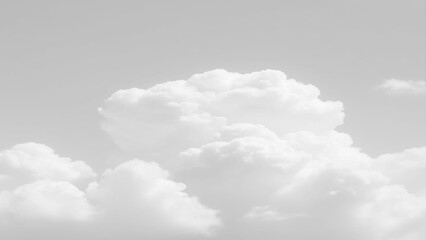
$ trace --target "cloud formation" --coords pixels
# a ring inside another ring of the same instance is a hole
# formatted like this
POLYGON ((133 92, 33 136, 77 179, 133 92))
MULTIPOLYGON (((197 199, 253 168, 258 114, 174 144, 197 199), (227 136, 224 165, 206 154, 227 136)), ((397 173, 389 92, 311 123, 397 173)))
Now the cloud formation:
POLYGON ((390 94, 397 95, 422 95, 426 93, 426 83, 425 81, 417 80, 418 81, 410 80, 388 79, 378 86, 381 89, 385 91, 390 94))
POLYGON ((79 182, 84 180, 88 180, 96 176, 96 173, 85 163, 81 161, 73 161, 68 158, 58 156, 52 149, 42 144, 33 143, 17 144, 9 150, 0 151, 0 187, 8 189, 25 183, 29 183, 35 180, 48 180, 74 182, 79 182))
POLYGON ((51 149, 43 145, 29 144, 19 145, 0 153, 0 203, 0 231, 0 237, 9 235, 19 227, 29 229, 16 239, 26 239, 28 232, 49 239, 56 239, 65 232, 70 239, 146 239, 211 239, 224 240, 239 239, 254 240, 261 239, 276 240, 281 239, 308 240, 312 239, 395 240, 418 240, 426 238, 424 225, 426 208, 424 182, 426 147, 408 149, 399 153, 384 154, 374 159, 354 146, 350 135, 335 130, 344 120, 343 105, 339 102, 321 100, 319 91, 316 87, 289 79, 280 71, 268 70, 246 74, 232 73, 220 69, 192 76, 188 79, 161 83, 147 89, 129 89, 116 91, 99 110, 103 118, 102 127, 125 153, 137 159, 123 162, 99 175, 84 163, 57 156, 51 149), (60 230, 48 231, 53 227, 60 230), (34 227, 35 218, 39 224, 34 227))
MULTIPOLYGON (((378 160, 371 158, 352 146, 352 141, 348 135, 332 131, 327 136, 318 136, 309 132, 300 132, 288 134, 277 142, 266 133, 248 137, 242 134, 229 141, 219 141, 205 145, 198 149, 191 149, 180 155, 185 159, 187 168, 177 173, 178 178, 187 184, 189 192, 206 199, 208 205, 222 210, 226 228, 223 239, 229 239, 233 236, 239 236, 245 239, 256 239, 262 236, 268 239, 280 239, 284 238, 299 239, 340 239, 347 238, 363 240, 368 239, 405 239, 409 236, 416 236, 408 239, 422 239, 424 230, 420 225, 424 220, 425 209, 424 190, 418 187, 424 182, 419 179, 421 175, 417 174, 419 182, 411 181, 393 180, 392 169, 397 172, 398 166, 383 168, 377 161, 383 161, 381 156, 378 160), (399 185, 403 181, 407 187, 399 185), (418 226, 410 229, 406 226, 418 226), (408 192, 413 187, 416 191, 408 192)), ((425 159, 415 156, 403 155, 405 161, 424 165, 425 159)), ((408 179, 414 169, 408 167, 399 173, 408 179)), ((418 149, 418 154, 425 154, 426 148, 418 149)), ((401 154, 387 156, 390 160, 396 158, 401 154)))
POLYGON ((415 148, 407 149, 399 153, 383 154, 373 161, 373 167, 387 175, 392 183, 399 185, 403 185, 405 189, 410 192, 417 194, 424 194, 424 180, 426 169, 425 158, 426 160, 426 147, 415 148))
POLYGON ((107 170, 98 183, 92 183, 88 189, 88 196, 102 211, 99 217, 102 225, 109 230, 103 231, 104 236, 100 239, 117 239, 124 235, 128 239, 138 239, 142 236, 150 238, 156 238, 165 237, 173 239, 182 235, 187 237, 192 235, 201 236, 211 236, 213 228, 218 227, 220 222, 216 215, 216 211, 208 208, 201 204, 196 197, 190 196, 184 192, 186 185, 169 180, 169 174, 155 163, 149 163, 138 160, 132 160, 121 164, 112 170, 107 170))
MULTIPOLYGON (((280 71, 268 70, 246 74, 233 73, 222 70, 215 70, 206 73, 196 74, 188 79, 162 83, 147 89, 132 89, 116 91, 99 111, 104 117, 103 128, 121 148, 131 154, 158 162, 172 173, 173 178, 186 184, 188 192, 198 197, 209 206, 220 210, 224 226, 217 239, 243 238, 248 239, 281 239, 286 237, 292 239, 310 239, 319 237, 325 239, 419 239, 424 236, 422 227, 416 227, 424 218, 424 192, 419 188, 418 177, 410 177, 414 170, 409 163, 403 170, 397 166, 402 158, 414 165, 424 164, 424 159, 413 157, 424 153, 426 149, 406 150, 417 154, 400 153, 373 159, 354 146, 350 136, 336 131, 336 127, 343 123, 343 107, 341 103, 321 100, 319 91, 316 87, 289 79, 280 71), (393 162, 387 165, 384 161, 393 162)), ((400 89, 414 91, 411 87, 401 85, 400 89)))
POLYGON ((208 143, 216 139, 218 133, 228 125, 239 123, 261 124, 279 135, 296 131, 305 130, 320 134, 326 133, 344 122, 341 102, 323 101, 319 99, 320 92, 316 87, 300 83, 288 78, 280 71, 268 70, 246 74, 232 73, 222 70, 216 70, 200 74, 196 74, 187 80, 172 81, 159 84, 147 89, 137 89, 119 90, 106 100, 105 106, 99 109, 104 119, 102 127, 122 149, 140 156, 151 158, 162 159, 167 151, 172 157, 188 148, 208 143))
POLYGON ((0 195, 0 238, 5 239, 27 239, 33 236, 44 236, 48 239, 65 239, 61 235, 65 235, 71 239, 115 239, 125 236, 126 239, 140 239, 140 236, 165 239, 188 238, 194 236, 209 236, 213 234, 212 229, 220 226, 220 221, 217 216, 217 212, 201 204, 198 199, 185 193, 185 185, 170 180, 167 172, 154 163, 149 163, 139 160, 127 161, 103 173, 99 179, 95 179, 96 175, 91 168, 82 162, 60 157, 54 153, 52 149, 44 145, 32 143, 15 145, 11 150, 4 150, 0 156, 0 164, 2 172, 0 195), (76 177, 91 177, 92 183, 75 185, 76 177), (51 228, 58 225, 61 232, 51 228))

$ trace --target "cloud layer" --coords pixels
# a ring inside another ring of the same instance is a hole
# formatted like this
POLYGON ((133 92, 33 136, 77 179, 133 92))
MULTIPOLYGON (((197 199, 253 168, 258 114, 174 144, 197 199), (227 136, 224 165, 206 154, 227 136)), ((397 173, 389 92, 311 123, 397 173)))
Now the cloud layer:
POLYGON ((18 226, 29 230, 15 239, 27 239, 30 232, 51 240, 67 231, 70 239, 141 239, 217 239, 221 240, 242 239, 285 239, 306 240, 310 239, 397 240, 418 240, 426 238, 424 224, 426 207, 424 185, 426 147, 408 149, 399 153, 385 154, 376 158, 370 157, 354 146, 350 136, 335 129, 343 123, 343 107, 340 102, 320 100, 320 91, 315 87, 289 79, 280 71, 268 70, 246 74, 231 73, 221 69, 192 76, 188 79, 162 83, 147 89, 129 89, 116 91, 99 110, 103 118, 102 127, 126 154, 138 159, 122 162, 98 175, 85 163, 58 156, 47 146, 31 143, 19 145, 0 153, 0 231, 0 236, 9 237, 18 226), (54 226, 58 231, 49 231, 54 226))

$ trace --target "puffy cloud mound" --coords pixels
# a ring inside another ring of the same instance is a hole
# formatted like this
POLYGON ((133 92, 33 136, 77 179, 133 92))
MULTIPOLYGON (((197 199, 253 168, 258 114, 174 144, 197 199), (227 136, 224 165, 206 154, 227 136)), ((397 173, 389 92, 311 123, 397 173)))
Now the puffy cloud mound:
POLYGON ((155 163, 149 163, 137 160, 133 160, 121 164, 113 170, 108 170, 98 183, 90 184, 87 195, 103 210, 100 217, 101 224, 108 227, 101 239, 116 239, 124 235, 128 239, 138 239, 142 236, 151 238, 166 237, 174 238, 183 235, 211 235, 213 228, 220 226, 220 222, 216 215, 216 211, 210 209, 202 205, 197 198, 190 196, 184 192, 185 184, 174 182, 168 179, 168 172, 162 169, 155 163))
POLYGON ((134 160, 123 163, 111 170, 107 170, 98 180, 93 179, 96 175, 91 168, 82 162, 76 161, 58 156, 46 145, 30 143, 13 146, 11 150, 6 150, 1 153, 0 162, 3 183, 0 188, 0 239, 28 239, 36 236, 45 239, 90 239, 116 239, 122 237, 129 239, 139 239, 143 237, 159 239, 188 239, 192 237, 207 236, 213 235, 213 230, 221 225, 216 211, 201 204, 196 197, 189 196, 185 191, 185 185, 170 180, 168 172, 164 170, 154 163, 149 163, 139 160, 134 160), (91 177, 93 182, 89 184, 76 184, 77 179, 91 177))
POLYGON ((426 153, 426 147, 420 147, 416 148, 407 149, 402 152, 398 153, 385 154, 380 156, 374 160, 373 164, 375 168, 381 171, 389 177, 394 184, 398 184, 403 185, 409 192, 425 195, 425 187, 424 185, 425 181, 426 163, 425 165, 426 153))
POLYGON ((96 174, 88 165, 81 161, 72 161, 71 159, 58 156, 52 149, 42 144, 26 143, 13 146, 10 150, 0 151, 0 239, 27 239, 37 237, 48 239, 57 239, 61 234, 59 228, 67 232, 68 227, 64 229, 59 225, 88 222, 94 217, 95 211, 90 204, 84 192, 79 187, 84 186, 88 181, 92 181, 96 174))
POLYGON ((195 74, 187 80, 172 81, 159 84, 147 89, 136 89, 120 90, 114 93, 106 102, 105 106, 99 109, 104 118, 103 129, 111 135, 114 141, 126 151, 153 158, 163 156, 165 152, 175 154, 185 150, 190 147, 195 147, 212 141, 222 129, 228 125, 236 123, 244 123, 261 124, 280 135, 294 131, 305 130, 320 134, 327 133, 343 122, 342 104, 339 102, 323 101, 319 99, 320 92, 316 87, 300 83, 288 78, 280 71, 268 70, 247 74, 231 73, 224 70, 216 70, 200 74, 195 74))
POLYGON ((52 149, 42 144, 32 143, 14 145, 11 149, 0 152, 0 188, 5 188, 12 187, 38 179, 75 182, 95 177, 96 173, 85 163, 81 161, 72 161, 71 159, 58 156, 52 149))
MULTIPOLYGON (((268 239, 280 239, 284 238, 299 239, 345 239, 350 237, 357 240, 378 239, 422 239, 424 230, 421 224, 424 220, 425 208, 424 195, 408 192, 405 187, 399 186, 392 178, 385 169, 375 165, 376 160, 371 158, 352 146, 352 141, 348 135, 336 132, 319 136, 309 132, 290 133, 281 138, 274 136, 268 130, 254 126, 230 126, 224 135, 225 139, 187 150, 180 155, 186 169, 176 172, 176 177, 187 184, 189 192, 195 194, 206 201, 208 205, 222 210, 226 229, 220 239, 228 239, 237 236, 247 239, 257 239, 262 236, 268 239)), ((415 162, 419 160, 424 164, 425 160, 418 157, 426 152, 419 149, 414 155, 417 159, 405 161, 415 162)), ((423 184, 412 181, 406 182, 407 186, 423 184)), ((401 170, 403 176, 410 176, 408 170, 401 170)))
POLYGON ((28 184, 25 184, 17 188, 10 192, 2 192, 2 207, 4 214, 11 215, 15 218, 21 219, 38 220, 48 220, 52 221, 63 220, 88 220, 91 216, 93 212, 83 192, 69 182, 61 182, 46 180, 39 180, 28 184))

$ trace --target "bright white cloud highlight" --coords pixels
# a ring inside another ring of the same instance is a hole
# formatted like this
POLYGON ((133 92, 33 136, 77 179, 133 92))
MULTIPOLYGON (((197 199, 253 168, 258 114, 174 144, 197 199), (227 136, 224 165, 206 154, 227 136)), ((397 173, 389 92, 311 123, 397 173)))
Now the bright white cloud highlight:
POLYGON ((410 80, 389 79, 385 81, 381 84, 378 87, 390 94, 394 94, 398 95, 400 94, 415 95, 420 95, 425 94, 426 90, 426 83, 425 81, 417 80, 418 81, 410 80))

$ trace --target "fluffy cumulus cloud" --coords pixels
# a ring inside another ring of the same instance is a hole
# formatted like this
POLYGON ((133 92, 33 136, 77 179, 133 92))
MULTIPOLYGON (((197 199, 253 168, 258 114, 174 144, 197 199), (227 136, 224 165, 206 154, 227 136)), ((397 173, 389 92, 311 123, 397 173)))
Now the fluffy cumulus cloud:
POLYGON ((139 155, 161 160, 167 152, 172 157, 188 148, 198 146, 215 140, 218 133, 230 124, 241 123, 261 124, 280 135, 291 132, 306 130, 319 134, 328 132, 344 122, 341 102, 323 101, 319 99, 319 90, 311 85, 306 85, 287 78, 285 74, 279 71, 268 70, 247 74, 231 73, 224 70, 215 70, 201 74, 197 74, 185 81, 181 80, 162 83, 147 89, 132 89, 116 91, 99 111, 104 118, 103 129, 111 135, 114 141, 126 151, 139 155))
MULTIPOLYGON (((68 239, 215 239, 220 240, 243 239, 281 239, 308 240, 314 239, 393 240, 419 240, 425 238, 425 203, 424 179, 426 147, 414 148, 373 158, 355 146, 350 136, 335 129, 343 123, 343 105, 339 102, 322 100, 316 87, 289 79, 280 71, 268 70, 246 74, 231 73, 220 69, 192 76, 186 80, 165 82, 146 89, 129 89, 116 91, 99 110, 103 118, 102 127, 127 155, 143 160, 125 161, 98 175, 84 163, 57 156, 52 150, 43 145, 29 144, 7 150, 0 155, 0 211, 0 228, 8 236, 19 226, 25 226, 33 235, 37 234, 45 239, 55 239, 66 231, 68 239)), ((29 236, 22 233, 22 240, 29 236)))
MULTIPOLYGON (((187 183, 189 192, 196 194, 202 199, 206 199, 209 205, 223 210, 224 225, 230 227, 223 230, 223 239, 230 239, 234 236, 239 236, 245 239, 257 239, 263 236, 269 239, 280 239, 284 238, 295 239, 360 239, 420 239, 424 237, 422 224, 424 220, 425 209, 424 196, 417 187, 423 183, 418 174, 417 178, 420 182, 397 179, 391 169, 406 177, 415 169, 408 167, 401 169, 397 166, 379 167, 383 157, 372 159, 353 146, 349 135, 332 131, 328 134, 320 136, 307 132, 290 133, 281 138, 272 137, 267 131, 261 134, 245 126, 246 132, 242 133, 240 127, 236 127, 238 134, 226 132, 225 137, 234 136, 232 140, 213 142, 196 149, 190 149, 180 154, 187 168, 176 173, 177 178, 187 183), (410 193, 408 186, 413 187, 418 191, 410 193), (401 186, 404 181, 408 188, 401 186), (253 135, 247 136, 250 131, 253 135)), ((425 159, 417 155, 425 154, 425 149, 418 149, 417 154, 400 156, 406 161, 423 165, 425 159)))
POLYGON ((186 184, 188 193, 196 196, 209 206, 220 211, 223 224, 214 239, 281 239, 285 238, 294 239, 420 239, 424 236, 422 224, 425 208, 422 182, 425 148, 414 149, 373 159, 354 146, 350 135, 336 131, 336 127, 343 123, 343 108, 340 102, 322 100, 316 87, 289 79, 280 71, 268 70, 246 74, 232 73, 221 69, 194 75, 188 79, 162 83, 147 89, 136 89, 120 90, 107 99, 100 112, 104 118, 102 127, 123 150, 130 154, 157 162, 163 167, 171 171, 171 177, 186 184))
POLYGON ((390 94, 394 94, 399 95, 401 94, 406 95, 404 94, 411 95, 424 95, 426 92, 426 82, 421 80, 415 80, 417 81, 411 80, 410 80, 388 79, 378 86, 379 88, 384 90, 385 91, 390 94))
POLYGON ((81 161, 73 161, 68 158, 58 156, 52 149, 42 144, 30 143, 14 145, 11 149, 0 152, 0 188, 8 188, 18 186, 24 183, 28 183, 35 180, 49 180, 75 182, 86 180, 96 176, 95 172, 85 163, 81 161))
POLYGON ((402 185, 410 192, 418 194, 425 194, 425 187, 424 185, 425 181, 426 163, 425 165, 426 153, 426 147, 421 147, 417 148, 406 149, 405 151, 398 153, 385 154, 378 157, 373 163, 374 168, 386 174, 393 183, 398 185, 402 185))
POLYGON ((60 157, 54 153, 52 149, 44 145, 32 143, 15 145, 11 150, 3 151, 0 156, 0 163, 2 175, 0 193, 0 238, 5 239, 28 239, 34 236, 50 239, 115 239, 123 237, 127 239, 138 239, 142 236, 151 238, 174 239, 213 235, 213 230, 222 224, 217 216, 217 211, 204 206, 197 198, 186 193, 184 184, 175 182, 169 179, 169 173, 154 163, 149 163, 139 160, 134 160, 122 163, 113 169, 107 170, 98 179, 91 168, 82 162, 60 157), (90 178, 90 182, 78 183, 79 178, 90 178))
POLYGON ((92 180, 97 175, 88 165, 81 161, 72 161, 71 159, 58 156, 52 149, 42 144, 30 143, 14 145, 11 149, 0 152, 0 239, 25 239, 30 237, 32 233, 43 237, 52 224, 71 222, 86 222, 92 218, 94 212, 87 199, 84 192, 79 187, 92 180))
POLYGON ((163 237, 174 239, 182 235, 188 237, 193 235, 200 236, 209 236, 213 234, 212 229, 220 226, 220 222, 216 215, 216 211, 208 208, 201 204, 198 199, 185 193, 185 184, 177 183, 170 180, 167 172, 154 163, 149 163, 137 160, 133 160, 121 164, 114 169, 106 172, 99 182, 89 185, 88 196, 101 210, 99 220, 106 228, 101 239, 117 239, 125 235, 127 239, 138 239, 142 236, 152 239, 163 237))

